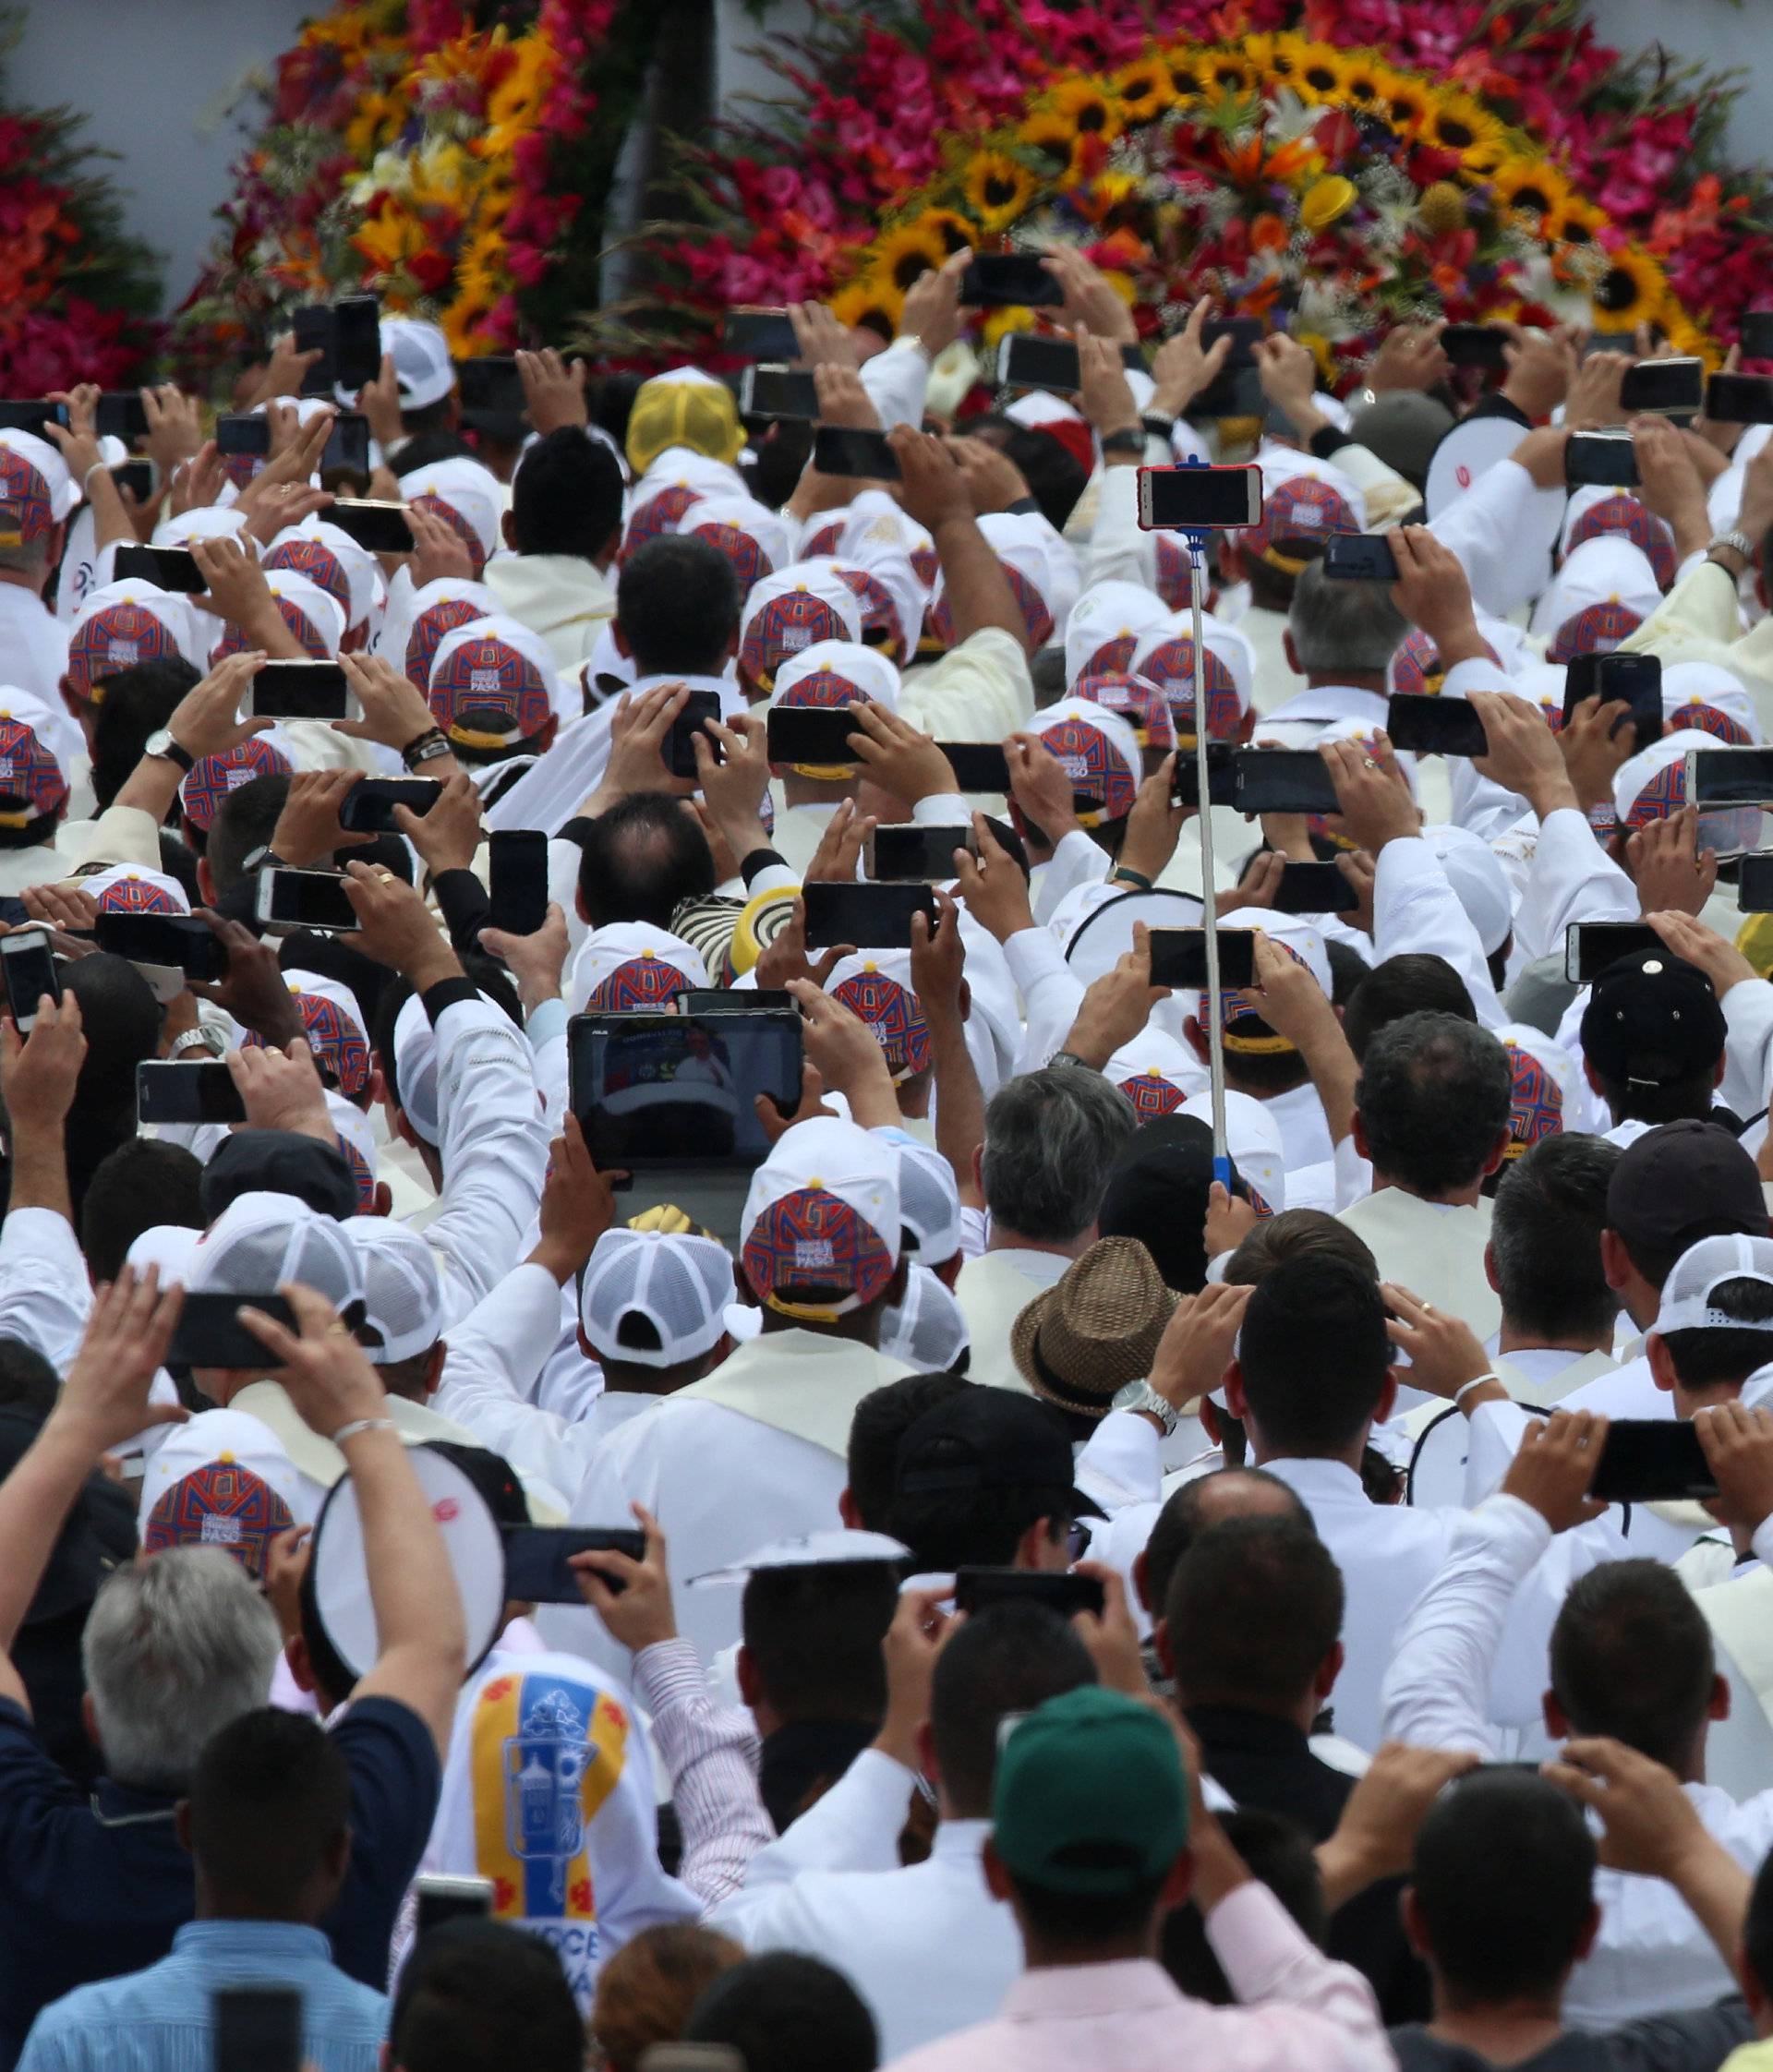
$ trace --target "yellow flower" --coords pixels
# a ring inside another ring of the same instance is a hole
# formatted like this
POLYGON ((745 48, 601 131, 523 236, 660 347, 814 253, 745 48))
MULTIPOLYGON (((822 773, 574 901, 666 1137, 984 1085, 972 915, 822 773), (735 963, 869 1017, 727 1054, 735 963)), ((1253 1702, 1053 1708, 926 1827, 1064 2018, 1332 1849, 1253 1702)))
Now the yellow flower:
POLYGON ((1187 43, 1178 43, 1168 48, 1163 54, 1163 62, 1169 78, 1173 98, 1176 102, 1185 102, 1199 99, 1201 90, 1199 60, 1200 54, 1196 47, 1187 43))
POLYGON ((1036 313, 1031 308, 1018 306, 997 307, 986 317, 982 327, 983 342, 988 355, 994 354, 1004 336, 1013 332, 1031 331, 1036 326, 1036 313))
POLYGON ((1312 354, 1318 365, 1321 378, 1326 389, 1333 384, 1339 371, 1334 352, 1328 339, 1321 333, 1306 331, 1295 331, 1291 334, 1295 342, 1307 347, 1312 354))
POLYGON ((400 201, 390 197, 373 216, 367 217, 350 240, 354 247, 374 271, 392 272, 404 259, 424 249, 424 238, 421 227, 400 201))
POLYGON ((880 277, 891 281, 902 295, 924 273, 938 268, 949 254, 941 235, 933 228, 926 229, 921 220, 885 232, 874 244, 872 265, 880 277))
POLYGON ((1332 175, 1318 179, 1305 193, 1299 210, 1299 219, 1307 229, 1314 232, 1323 229, 1345 214, 1358 199, 1358 191, 1351 181, 1341 175, 1332 175))
POLYGON ((1384 99, 1383 77, 1384 69, 1370 54, 1362 53, 1350 54, 1345 62, 1345 94, 1350 105, 1362 111, 1380 112, 1384 99))
POLYGON ((517 55, 515 64, 488 98, 486 114, 488 156, 507 156, 519 137, 535 127, 554 75, 557 57, 551 43, 537 33, 520 38, 512 47, 517 55))
POLYGON ((1659 265, 1640 248, 1629 246, 1607 255, 1607 266, 1595 282, 1591 293, 1597 329, 1627 331, 1656 314, 1670 298, 1667 280, 1659 265))
MULTIPOLYGON (((1345 67, 1342 56, 1333 46, 1318 43, 1303 43, 1288 53, 1296 67, 1288 79, 1294 90, 1307 104, 1339 103, 1345 100, 1345 67)), ((1277 45, 1284 40, 1277 38, 1277 45)))
POLYGON ((903 295, 891 285, 869 275, 852 281, 830 298, 829 306, 838 321, 847 326, 866 325, 889 337, 895 333, 903 305, 903 295))
POLYGON ((1260 42, 1265 46, 1263 67, 1283 82, 1297 88, 1300 74, 1308 63, 1331 49, 1295 33, 1280 33, 1265 39, 1246 39, 1247 50, 1260 42))
POLYGON ((1260 90, 1260 79, 1257 68, 1241 52, 1234 50, 1212 50, 1202 55, 1198 68, 1203 92, 1210 98, 1247 99, 1260 90))
POLYGON ((1128 123, 1147 122, 1174 102, 1176 97, 1171 74, 1154 50, 1114 74, 1110 82, 1117 99, 1123 119, 1128 123))
POLYGON ((1030 207, 1039 186, 1031 169, 1001 151, 983 151, 973 157, 966 170, 963 186, 968 204, 978 222, 988 234, 1003 231, 1030 207))
POLYGON ((359 163, 368 163, 384 143, 394 141, 405 118, 406 103, 404 94, 397 90, 387 93, 370 91, 364 95, 344 132, 345 148, 359 163))
POLYGON ((1550 162, 1509 157, 1496 168, 1490 185, 1498 206, 1532 219, 1538 226, 1553 218, 1569 198, 1570 189, 1563 176, 1550 162))
POLYGON ((1582 248, 1593 245, 1599 230, 1605 226, 1607 219, 1599 209, 1580 196, 1568 193, 1562 201, 1550 211, 1541 225, 1542 234, 1549 242, 1582 248))
POLYGON ((1474 98, 1460 93, 1436 93, 1431 99, 1422 128, 1423 140, 1459 158, 1461 170, 1468 175, 1489 173, 1505 154, 1503 126, 1474 98))
POLYGON ((1415 75, 1381 66, 1378 74, 1384 103, 1383 112, 1392 127, 1402 135, 1412 137, 1425 119, 1429 106, 1429 96, 1426 82, 1415 75))
POLYGON ((1466 197, 1455 183, 1442 180, 1435 182, 1422 191, 1417 203, 1417 214, 1424 228, 1435 236, 1452 235, 1464 227, 1467 219, 1466 197))
POLYGON ((1079 136, 1068 118, 1051 108, 1031 113, 1018 128, 1018 141, 1040 156, 1049 177, 1061 187, 1069 187, 1079 175, 1079 136))
POLYGON ((1044 98, 1044 105, 1067 122, 1079 136, 1098 136, 1105 142, 1112 142, 1120 131, 1120 114, 1109 83, 1087 75, 1078 75, 1060 81, 1044 98))

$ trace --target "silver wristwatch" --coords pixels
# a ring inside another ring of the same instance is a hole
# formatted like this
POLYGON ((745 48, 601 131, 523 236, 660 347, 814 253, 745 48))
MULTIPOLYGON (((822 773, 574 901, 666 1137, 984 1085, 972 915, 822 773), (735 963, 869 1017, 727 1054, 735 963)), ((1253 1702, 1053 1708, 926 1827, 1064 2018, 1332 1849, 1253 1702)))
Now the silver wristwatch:
POLYGON ((167 1057, 169 1062, 179 1059, 199 1050, 211 1058, 221 1058, 226 1045, 221 1031, 208 1025, 200 1024, 178 1035, 168 1049, 167 1057))
POLYGON ((1719 548, 1728 548, 1739 555, 1746 561, 1752 562, 1756 551, 1752 542, 1738 528, 1719 533, 1708 541, 1706 552, 1707 557, 1719 548))
POLYGON ((1160 1423, 1164 1439, 1172 1435, 1180 1420, 1181 1413, 1144 1379, 1129 1385, 1117 1395, 1113 1403, 1114 1408, 1148 1414, 1160 1423))

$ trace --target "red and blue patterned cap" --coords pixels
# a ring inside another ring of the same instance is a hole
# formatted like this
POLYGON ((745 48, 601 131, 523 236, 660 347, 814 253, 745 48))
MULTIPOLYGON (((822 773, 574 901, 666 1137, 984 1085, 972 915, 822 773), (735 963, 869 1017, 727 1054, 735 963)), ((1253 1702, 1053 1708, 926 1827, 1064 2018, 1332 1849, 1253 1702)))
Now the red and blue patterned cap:
POLYGON ((884 1294, 896 1271, 902 1238, 899 1156, 890 1142, 838 1117, 823 1116, 788 1129, 752 1177, 742 1221, 741 1265, 758 1300, 782 1315, 828 1319, 863 1307, 884 1294))
POLYGON ((526 630, 501 617, 477 619, 447 633, 440 643, 432 662, 428 695, 435 721, 452 741, 468 748, 499 748, 537 736, 554 716, 553 693, 539 641, 526 630))
POLYGON ((479 581, 488 557, 487 548, 476 529, 458 508, 436 493, 423 493, 411 499, 410 508, 425 512, 443 521, 466 548, 470 556, 474 581, 479 581))
POLYGON ((151 1507, 141 1531, 141 1550, 150 1555, 172 1547, 216 1547, 235 1559, 255 1582, 262 1578, 271 1542, 296 1523, 287 1503, 265 1479, 243 1464, 225 1457, 191 1470, 172 1485, 151 1507))
POLYGON ((120 601, 106 605, 78 621, 69 635, 67 676, 77 693, 95 703, 102 702, 103 693, 93 688, 98 681, 139 663, 177 658, 181 654, 180 644, 170 625, 143 603, 120 601))
POLYGON ((187 821, 206 835, 228 794, 262 775, 289 775, 294 767, 289 758, 267 736, 256 735, 233 749, 202 757, 180 780, 177 793, 187 821))
POLYGON ((1563 665, 1578 655, 1611 653, 1643 623, 1643 616, 1621 599, 1610 598, 1587 606, 1562 621, 1547 651, 1547 661, 1563 665))
POLYGON ((747 595, 756 583, 772 571, 761 544, 752 536, 734 524, 718 522, 706 522, 686 527, 686 536, 703 540, 712 546, 727 559, 737 576, 742 596, 747 595))
POLYGON ((848 961, 847 976, 833 975, 832 996, 865 1023, 881 1046, 883 1055, 896 1084, 924 1070, 933 1061, 933 1041, 925 1015, 916 994, 869 958, 848 961))
POLYGON ((59 762, 31 726, 17 718, 0 717, 0 825, 18 827, 28 825, 60 808, 69 796, 68 779, 59 762))
POLYGON ((1622 489, 1615 489, 1588 505, 1570 524, 1562 548, 1565 556, 1588 540, 1605 535, 1622 536, 1639 548, 1649 560, 1658 585, 1665 592, 1673 582, 1676 567, 1672 537, 1668 526, 1649 511, 1639 498, 1622 489))
POLYGON ((1563 1131, 1563 1092, 1545 1063, 1526 1048, 1512 1042, 1504 1045, 1512 1077, 1510 1141, 1503 1157, 1509 1162, 1519 1158, 1545 1138, 1563 1131))
POLYGON ((1079 816, 1085 827, 1124 818, 1131 810, 1141 774, 1139 745, 1131 723, 1104 707, 1075 697, 1064 700, 1036 716, 1033 729, 1044 747, 1065 765, 1076 798, 1097 801, 1095 808, 1079 808, 1079 816))
POLYGON ((1177 736, 1171 707, 1163 689, 1142 674, 1116 671, 1087 674, 1079 679, 1072 695, 1122 715, 1133 728, 1142 750, 1164 755, 1176 747, 1177 736))
MULTIPOLYGON (((361 1020, 344 1002, 344 989, 321 977, 298 974, 308 982, 291 986, 291 994, 322 1071, 347 1099, 354 1101, 367 1089, 371 1070, 370 1050, 361 1020)), ((241 1035, 241 1047, 261 1047, 264 1039, 249 1030, 241 1035)))
POLYGON ((835 575, 817 575, 791 569, 759 584, 748 603, 738 658, 741 679, 766 693, 774 689, 777 673, 785 662, 821 643, 830 641, 860 642, 862 620, 861 605, 847 584, 835 575))
POLYGON ((686 975, 671 963, 658 958, 651 948, 645 948, 616 967, 594 987, 584 1005, 584 1012, 620 1012, 661 1007, 675 1000, 687 985, 686 975))
POLYGON ((671 484, 649 497, 634 510, 624 533, 618 560, 624 561, 648 542, 678 530, 681 519, 702 498, 702 492, 686 484, 671 484))
MULTIPOLYGON (((1169 703, 1176 737, 1194 738, 1193 684, 1195 659, 1194 644, 1191 635, 1171 635, 1154 645, 1145 645, 1137 664, 1140 676, 1153 682, 1169 703)), ((1231 669, 1209 642, 1203 642, 1202 672, 1208 739, 1215 741, 1235 740, 1241 726, 1246 708, 1231 669)))
POLYGON ((273 545, 265 557, 264 567, 268 570, 285 570, 301 574, 334 598, 351 622, 351 588, 348 574, 342 561, 321 540, 307 536, 296 536, 273 545))
POLYGON ((1286 572, 1296 573, 1321 551, 1324 541, 1332 536, 1358 534, 1361 523, 1348 501, 1329 481, 1309 474, 1298 474, 1265 484, 1263 511, 1260 524, 1238 534, 1239 547, 1286 572))
POLYGON ((24 453, 8 445, 0 444, 0 548, 18 548, 47 536, 54 523, 51 488, 45 476, 24 453))
POLYGON ((409 631, 404 657, 404 669, 409 681, 423 693, 428 693, 430 673, 438 648, 450 632, 488 614, 482 607, 465 598, 445 598, 425 608, 415 619, 409 631))

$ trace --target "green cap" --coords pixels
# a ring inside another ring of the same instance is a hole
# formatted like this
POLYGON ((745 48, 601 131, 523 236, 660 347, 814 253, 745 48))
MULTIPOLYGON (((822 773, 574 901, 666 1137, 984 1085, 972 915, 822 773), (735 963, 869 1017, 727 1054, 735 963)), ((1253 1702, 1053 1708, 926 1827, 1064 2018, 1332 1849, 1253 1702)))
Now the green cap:
POLYGON ((1104 1897, 1117 1896, 1163 1877, 1188 1842, 1189 1814, 1188 1780, 1175 1732, 1153 1709, 1116 1692, 1084 1685, 1044 1702, 1013 1728, 998 1757, 994 1799, 994 1844, 998 1857, 1014 1876, 1050 1890, 1104 1897))

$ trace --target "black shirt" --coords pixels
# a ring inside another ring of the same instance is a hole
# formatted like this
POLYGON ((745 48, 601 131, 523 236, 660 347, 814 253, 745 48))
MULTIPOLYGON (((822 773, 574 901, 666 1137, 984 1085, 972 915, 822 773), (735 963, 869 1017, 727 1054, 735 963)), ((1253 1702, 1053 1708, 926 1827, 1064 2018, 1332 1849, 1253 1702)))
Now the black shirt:
MULTIPOLYGON (((1733 2050, 1754 2039, 1755 2030, 1743 2000, 1731 1997, 1709 2008, 1641 2018, 1607 2032, 1567 2031, 1543 2051, 1509 2067, 1509 2072, 1713 2072, 1733 2050)), ((1464 2047, 1435 2039, 1417 2026, 1393 2028, 1389 2036, 1402 2072, 1495 2072, 1490 2061, 1464 2047)))

